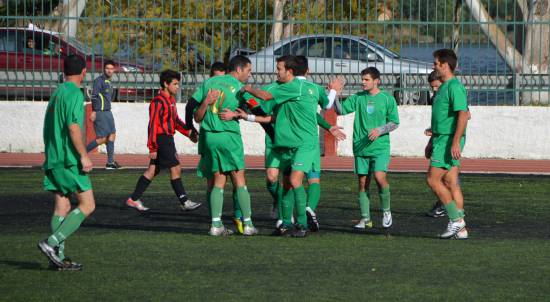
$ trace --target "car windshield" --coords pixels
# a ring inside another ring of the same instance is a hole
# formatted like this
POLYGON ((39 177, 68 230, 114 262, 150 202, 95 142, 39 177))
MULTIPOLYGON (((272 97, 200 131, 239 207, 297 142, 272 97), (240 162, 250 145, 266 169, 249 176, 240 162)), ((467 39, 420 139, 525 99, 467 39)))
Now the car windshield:
POLYGON ((374 48, 378 51, 382 53, 386 56, 393 58, 399 58, 400 56, 396 53, 384 47, 369 40, 365 39, 361 39, 362 41, 366 43, 370 46, 374 48))
MULTIPOLYGON (((92 49, 84 44, 80 41, 75 38, 64 35, 60 35, 61 38, 74 47, 81 52, 86 55, 91 55, 93 51, 92 50, 92 49)), ((95 53, 96 55, 98 54, 96 53, 95 53)))

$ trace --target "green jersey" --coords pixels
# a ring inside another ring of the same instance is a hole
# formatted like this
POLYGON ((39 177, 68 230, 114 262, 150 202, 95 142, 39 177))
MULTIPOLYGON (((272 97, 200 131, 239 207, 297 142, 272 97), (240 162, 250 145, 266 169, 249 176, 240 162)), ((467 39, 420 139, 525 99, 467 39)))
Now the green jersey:
POLYGON ((440 85, 432 105, 431 127, 433 134, 454 134, 458 117, 457 111, 468 111, 467 100, 467 96, 465 88, 459 80, 454 77, 440 85))
POLYGON ((325 99, 321 97, 321 91, 320 86, 306 80, 296 78, 291 81, 274 87, 267 91, 272 94, 273 100, 264 103, 263 107, 265 112, 270 112, 276 109, 275 132, 275 142, 274 147, 294 148, 301 146, 315 146, 318 144, 317 111, 317 106, 320 102, 323 108, 328 100, 323 89, 322 93, 325 95, 325 99))
POLYGON ((45 161, 43 167, 46 170, 74 166, 79 164, 80 160, 80 156, 72 142, 69 131, 69 125, 76 124, 83 130, 84 110, 84 97, 82 91, 72 82, 65 82, 58 87, 52 95, 47 106, 44 122, 43 137, 45 148, 45 161))
POLYGON ((347 98, 342 104, 342 114, 347 114, 355 112, 353 132, 353 151, 355 156, 373 156, 389 152, 390 148, 390 138, 389 133, 380 136, 372 142, 368 137, 369 133, 374 129, 391 122, 399 124, 399 119, 396 101, 393 96, 383 89, 375 95, 371 95, 366 91, 359 92, 347 98))
POLYGON ((214 104, 209 105, 202 122, 201 123, 201 130, 213 132, 219 132, 228 131, 240 134, 239 122, 236 120, 224 121, 219 118, 218 114, 222 112, 226 108, 234 112, 247 99, 253 96, 241 93, 240 90, 243 85, 241 82, 231 75, 213 77, 205 81, 195 92, 192 97, 200 103, 202 103, 206 98, 209 90, 217 90, 221 91, 220 95, 214 104))

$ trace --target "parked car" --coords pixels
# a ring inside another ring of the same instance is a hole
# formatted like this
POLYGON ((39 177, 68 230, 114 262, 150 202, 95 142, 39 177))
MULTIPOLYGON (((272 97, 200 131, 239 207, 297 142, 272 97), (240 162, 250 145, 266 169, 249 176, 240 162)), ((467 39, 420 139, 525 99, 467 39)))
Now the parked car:
MULTIPOLYGON (((372 66, 377 68, 382 74, 391 75, 395 78, 397 87, 403 87, 404 76, 413 74, 428 75, 432 70, 432 63, 404 58, 392 51, 363 37, 348 35, 320 34, 316 35, 304 35, 288 38, 275 43, 257 52, 251 53, 249 49, 244 49, 253 65, 253 73, 275 73, 276 58, 283 55, 303 55, 308 57, 310 74, 343 74, 358 75, 364 68, 372 66)), ((411 103, 421 98, 420 93, 414 93, 414 95, 402 96, 396 95, 404 103, 411 103), (406 98, 414 98, 415 100, 403 100, 406 98)), ((238 50, 233 50, 232 55, 242 53, 238 50)))
MULTIPOLYGON (((108 59, 93 53, 91 49, 75 38, 66 36, 60 33, 40 29, 32 26, 28 28, 0 28, 0 82, 9 83, 0 87, 0 95, 9 98, 22 96, 37 99, 47 99, 55 87, 51 81, 57 81, 63 71, 63 60, 67 55, 76 54, 85 58, 88 72, 96 72, 101 73, 103 69, 103 62, 108 59), (15 76, 18 81, 13 82, 15 76)), ((116 72, 123 73, 143 73, 146 67, 122 61, 115 61, 116 72)), ((133 88, 120 88, 118 92, 119 97, 123 99, 134 99, 139 97, 140 92, 133 88)))

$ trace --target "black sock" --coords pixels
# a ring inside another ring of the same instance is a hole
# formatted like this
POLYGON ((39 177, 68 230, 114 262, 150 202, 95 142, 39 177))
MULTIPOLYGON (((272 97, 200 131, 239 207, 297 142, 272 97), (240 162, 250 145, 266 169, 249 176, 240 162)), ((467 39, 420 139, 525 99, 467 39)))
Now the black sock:
POLYGON ((96 148, 97 147, 98 147, 97 141, 95 139, 93 140, 88 144, 86 148, 87 152, 89 152, 96 148))
POLYGON ((137 184, 135 189, 131 196, 131 199, 135 201, 141 198, 141 197, 151 182, 152 181, 146 178, 146 177, 142 175, 138 180, 137 184))
POLYGON ((175 193, 179 200, 182 204, 188 200, 186 192, 182 183, 181 178, 176 178, 178 179, 172 179, 171 182, 172 187, 175 193))

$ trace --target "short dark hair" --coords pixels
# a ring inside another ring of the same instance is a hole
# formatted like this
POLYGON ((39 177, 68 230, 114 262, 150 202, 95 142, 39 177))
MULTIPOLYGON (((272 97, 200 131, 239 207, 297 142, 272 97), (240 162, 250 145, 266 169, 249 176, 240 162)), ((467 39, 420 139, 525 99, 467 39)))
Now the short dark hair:
POLYGON ((284 62, 284 66, 286 70, 287 69, 292 70, 292 74, 296 76, 296 72, 300 69, 298 61, 294 55, 283 55, 283 56, 276 58, 277 63, 282 62, 284 62))
POLYGON ((112 65, 113 67, 117 65, 115 63, 114 61, 109 59, 109 60, 104 61, 103 68, 104 68, 108 65, 112 65))
POLYGON ((68 55, 64 60, 64 72, 65 76, 80 75, 82 72, 86 67, 86 61, 81 56, 75 55, 68 55))
POLYGON ((181 76, 180 73, 176 72, 177 71, 167 69, 167 70, 162 71, 159 76, 160 80, 160 84, 161 88, 164 88, 164 83, 167 83, 168 85, 175 79, 179 81, 181 80, 181 76))
POLYGON ((245 65, 251 64, 251 61, 246 57, 242 55, 237 55, 230 59, 230 60, 228 64, 227 69, 228 72, 232 72, 237 70, 237 68, 244 68, 247 66, 245 65))
POLYGON ((361 76, 368 75, 366 74, 370 75, 373 80, 378 79, 380 79, 380 72, 377 68, 373 67, 367 67, 361 71, 361 76))
POLYGON ((432 71, 428 76, 428 83, 430 83, 436 81, 441 81, 439 76, 436 71, 432 71))
POLYGON ((438 49, 440 50, 436 50, 433 54, 433 57, 438 59, 440 63, 447 63, 453 73, 457 66, 458 60, 456 55, 454 51, 450 49, 438 49))
POLYGON ((305 76, 307 72, 308 68, 308 60, 306 56, 301 55, 295 57, 297 65, 297 69, 295 70, 294 71, 294 76, 305 76))
POLYGON ((214 76, 214 72, 217 71, 221 71, 225 72, 226 70, 225 64, 222 62, 221 62, 217 61, 219 62, 215 62, 211 65, 210 72, 210 77, 214 76))

